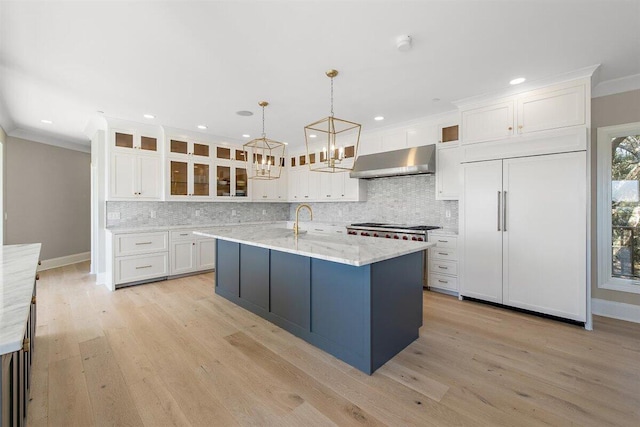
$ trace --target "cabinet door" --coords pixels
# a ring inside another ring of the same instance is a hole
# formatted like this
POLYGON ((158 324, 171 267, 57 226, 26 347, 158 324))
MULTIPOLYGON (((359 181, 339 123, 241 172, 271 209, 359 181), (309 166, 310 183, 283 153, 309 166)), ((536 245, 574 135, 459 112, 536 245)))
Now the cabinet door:
POLYGON ((139 184, 139 197, 150 199, 159 199, 161 196, 161 179, 160 166, 161 158, 154 156, 139 156, 137 160, 137 169, 139 184))
POLYGON ((504 304, 526 309, 581 321, 586 320, 586 232, 587 228, 586 171, 586 152, 569 153, 504 160, 504 190, 506 194, 506 214, 504 238, 504 304))
POLYGON ((344 199, 349 200, 356 201, 360 201, 360 185, 366 185, 363 181, 362 183, 356 178, 351 178, 347 172, 344 176, 344 199))
POLYGON ((232 187, 231 178, 231 166, 219 165, 216 168, 216 179, 217 187, 216 196, 221 197, 231 197, 231 185, 232 187))
POLYGON ((204 239, 196 241, 196 270, 209 270, 215 268, 215 261, 216 239, 204 239))
POLYGON ((344 177, 347 173, 318 173, 319 183, 318 189, 319 195, 319 199, 329 201, 338 200, 344 197, 344 177))
POLYGON ((197 198, 211 197, 211 165, 207 162, 200 162, 196 161, 191 164, 192 188, 191 195, 197 198))
POLYGON ((110 194, 112 198, 135 198, 137 193, 136 176, 136 156, 128 154, 114 153, 111 158, 110 173, 111 174, 110 181, 110 194))
POLYGON ((436 150, 436 200, 458 200, 459 196, 460 178, 460 160, 461 156, 459 147, 444 147, 436 150))
POLYGON ((240 298, 251 303, 260 308, 265 310, 269 310, 269 264, 270 254, 268 249, 242 244, 240 247, 240 298))
POLYGON ((387 133, 382 136, 382 143, 381 145, 382 151, 390 151, 402 149, 407 147, 407 132, 403 129, 388 133, 387 133))
POLYGON ((187 196, 189 193, 189 185, 188 178, 189 162, 185 160, 170 159, 169 164, 169 196, 187 196))
POLYGON ((537 91, 518 99, 518 133, 526 133, 571 126, 582 125, 585 123, 585 89, 583 85, 552 91, 545 90, 537 91))
POLYGON ((462 246, 461 275, 461 295, 502 303, 502 226, 501 222, 502 178, 502 160, 491 161, 463 164, 463 197, 461 203, 462 216, 461 221, 462 246))
POLYGON ((187 273, 195 270, 195 242, 191 239, 186 241, 174 242, 171 246, 171 274, 175 275, 187 273))
POLYGON ((305 187, 306 191, 303 196, 303 200, 308 201, 312 201, 320 199, 320 175, 324 173, 320 172, 314 172, 306 170, 302 175, 302 181, 303 185, 306 183, 305 187))
POLYGON ((513 135, 514 117, 514 106, 513 101, 509 101, 485 107, 464 111, 462 113, 462 128, 463 136, 462 143, 466 144, 494 140, 506 137, 513 135))
POLYGON ((169 275, 168 256, 167 252, 162 253, 142 255, 124 257, 116 258, 115 265, 115 285, 162 277, 169 275))
POLYGON ((251 188, 252 200, 257 201, 266 201, 267 197, 267 192, 265 186, 266 181, 257 179, 251 179, 251 188))

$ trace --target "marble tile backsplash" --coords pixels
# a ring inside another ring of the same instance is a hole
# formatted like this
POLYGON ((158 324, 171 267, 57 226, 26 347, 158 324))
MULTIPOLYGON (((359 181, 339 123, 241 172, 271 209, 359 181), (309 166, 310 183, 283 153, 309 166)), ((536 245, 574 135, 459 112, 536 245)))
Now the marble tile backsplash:
MULTIPOLYGON (((326 223, 378 222, 437 225, 454 229, 458 229, 458 201, 435 201, 435 175, 417 175, 416 176, 381 178, 368 181, 367 202, 328 202, 308 203, 313 207, 314 221, 326 223)), ((296 204, 278 203, 187 202, 152 202, 132 201, 130 202, 107 202, 107 213, 119 213, 121 219, 107 219, 107 228, 149 226, 197 225, 202 224, 294 220, 296 204)), ((308 218, 306 211, 303 218, 308 218)))
POLYGON ((289 204, 283 203, 244 203, 222 202, 152 202, 133 201, 129 202, 107 202, 107 218, 109 218, 109 213, 119 213, 121 219, 107 219, 107 224, 107 228, 157 226, 194 225, 220 223, 232 223, 266 221, 287 221, 289 216, 289 204), (151 218, 154 213, 156 218, 151 218))
MULTIPOLYGON (((312 207, 315 221, 324 222, 376 222, 427 225, 435 225, 458 230, 458 201, 440 201, 435 199, 435 175, 417 175, 411 176, 380 178, 368 181, 367 202, 309 203, 312 207)), ((292 204, 290 210, 290 220, 295 219, 295 212, 296 204, 292 204)))

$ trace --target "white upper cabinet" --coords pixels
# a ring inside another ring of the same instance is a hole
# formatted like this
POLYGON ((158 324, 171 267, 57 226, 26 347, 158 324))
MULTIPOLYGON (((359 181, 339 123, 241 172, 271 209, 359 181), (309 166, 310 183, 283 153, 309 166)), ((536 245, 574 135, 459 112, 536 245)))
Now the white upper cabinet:
POLYGON ((462 130, 463 136, 462 143, 466 144, 482 142, 499 139, 513 135, 514 123, 514 105, 512 100, 503 102, 461 112, 462 114, 462 130))
POLYGON ((484 105, 476 105, 462 109, 462 144, 469 144, 497 140, 517 135, 562 128, 587 125, 587 89, 585 81, 574 81, 524 93, 495 101, 490 101, 484 105))
POLYGON ((455 145, 451 147, 443 147, 436 150, 436 172, 435 176, 436 182, 436 200, 458 200, 459 196, 460 180, 460 166, 461 154, 459 146, 455 145))
POLYGON ((439 125, 432 123, 410 126, 406 132, 406 147, 408 148, 426 145, 430 145, 436 143, 438 140, 438 131, 439 125))
POLYGON ((407 147, 407 131, 404 129, 399 129, 382 134, 381 147, 381 151, 390 151, 402 149, 407 147))
POLYGON ((187 157, 191 157, 195 159, 209 159, 213 157, 213 148, 210 143, 183 138, 172 138, 168 138, 167 154, 173 158, 187 157))
POLYGON ((159 137, 153 132, 142 132, 135 130, 126 130, 112 128, 109 133, 109 183, 108 200, 128 200, 132 199, 155 200, 160 200, 162 196, 162 175, 161 160, 158 143, 159 137))
POLYGON ((583 84, 556 90, 540 90, 531 92, 517 99, 518 133, 526 133, 585 124, 586 113, 585 102, 585 92, 583 84))

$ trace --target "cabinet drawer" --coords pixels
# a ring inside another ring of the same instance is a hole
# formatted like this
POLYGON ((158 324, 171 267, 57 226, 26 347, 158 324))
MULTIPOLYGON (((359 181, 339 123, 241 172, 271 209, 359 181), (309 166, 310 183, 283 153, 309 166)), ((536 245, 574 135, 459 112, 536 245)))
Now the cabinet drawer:
POLYGON ((430 257, 434 260, 457 261, 457 249, 453 248, 442 248, 436 247, 430 249, 430 257))
POLYGON ((457 246, 457 238, 455 237, 435 235, 429 235, 429 242, 436 243, 436 248, 451 248, 455 249, 457 246))
POLYGON ((174 231, 171 231, 170 234, 171 241, 189 240, 193 240, 199 236, 194 235, 191 230, 186 231, 184 230, 178 230, 174 231))
POLYGON ((168 232, 158 232, 156 233, 145 233, 135 234, 117 235, 115 241, 115 257, 156 252, 168 251, 168 232))
POLYGON ((432 259, 430 260, 429 271, 430 273, 452 275, 457 276, 457 261, 448 261, 432 259))
POLYGON ((458 291, 458 285, 456 277, 446 276, 438 274, 431 273, 429 276, 429 285, 430 287, 446 289, 456 291, 458 291))
POLYGON ((168 276, 168 253, 161 253, 159 254, 134 256, 116 258, 115 273, 115 285, 120 284, 168 276))

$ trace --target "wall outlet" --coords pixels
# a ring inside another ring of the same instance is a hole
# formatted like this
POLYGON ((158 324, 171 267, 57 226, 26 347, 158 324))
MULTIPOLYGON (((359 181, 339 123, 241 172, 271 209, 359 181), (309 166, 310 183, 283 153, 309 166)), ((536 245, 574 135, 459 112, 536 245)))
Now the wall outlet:
POLYGON ((120 218, 120 212, 109 212, 107 216, 107 219, 112 220, 119 220, 120 218))
POLYGON ((195 216, 198 217, 200 216, 200 211, 201 210, 197 209, 195 211, 195 216))
POLYGON ((150 218, 156 218, 156 217, 157 214, 155 210, 151 210, 150 213, 150 218))
POLYGON ((266 215, 266 213, 267 213, 265 209, 262 210, 262 215, 266 215))
POLYGON ((337 213, 338 217, 342 217, 342 210, 340 209, 338 209, 337 213))
POLYGON ((235 209, 232 209, 231 214, 231 216, 236 216, 237 213, 235 209))
POLYGON ((450 218, 451 216, 451 212, 448 208, 445 212, 445 216, 446 218, 450 218))

